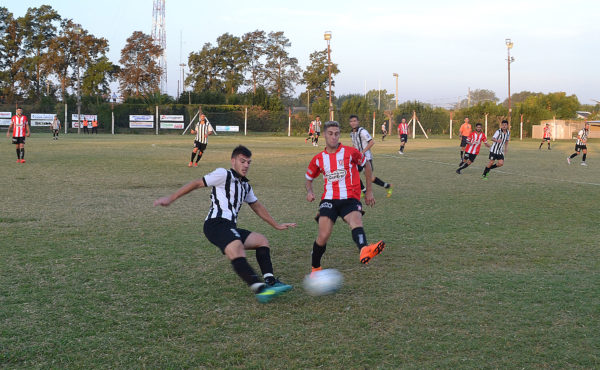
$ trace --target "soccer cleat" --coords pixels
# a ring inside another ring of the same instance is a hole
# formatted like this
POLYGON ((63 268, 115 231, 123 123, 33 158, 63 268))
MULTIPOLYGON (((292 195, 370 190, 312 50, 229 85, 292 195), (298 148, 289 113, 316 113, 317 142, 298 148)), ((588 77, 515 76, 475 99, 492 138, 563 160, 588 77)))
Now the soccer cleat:
POLYGON ((568 164, 571 164, 571 158, 569 157, 567 157, 567 160, 568 164))
POLYGON ((482 179, 485 180, 489 179, 488 178, 488 176, 486 175, 482 175, 482 179))
POLYGON ((192 167, 193 166, 193 162, 189 162, 188 165, 188 167, 192 167))
POLYGON ((26 163, 26 160, 25 159, 21 159, 20 162, 21 163, 26 163))
POLYGON ((586 162, 582 162, 581 165, 583 166, 587 166, 587 163, 586 162))
POLYGON ((455 172, 460 175, 461 173, 460 169, 457 169, 455 172))
POLYGON ((198 163, 196 161, 193 165, 193 167, 198 167, 198 163))
POLYGON ((393 188, 391 184, 390 185, 387 189, 387 193, 386 196, 387 198, 391 197, 393 192, 393 188))
POLYGON ((311 274, 312 276, 315 272, 320 271, 322 270, 322 266, 318 267, 315 267, 317 268, 313 267, 311 269, 311 274))
POLYGON ((385 247, 385 242, 383 241, 379 241, 379 242, 363 247, 360 252, 360 261, 361 263, 366 264, 373 258, 377 255, 380 254, 385 247))
POLYGON ((398 153, 398 154, 403 155, 404 153, 403 152, 399 150, 398 153))
POLYGON ((287 291, 280 287, 273 287, 265 285, 259 292, 255 294, 255 295, 257 299, 260 303, 267 303, 273 299, 274 298, 286 292, 287 291))
POLYGON ((21 163, 21 159, 17 159, 16 162, 17 163, 21 163))
POLYGON ((284 283, 272 276, 270 276, 264 279, 267 286, 268 287, 275 287, 280 289, 284 292, 286 292, 293 289, 293 286, 284 283))
POLYGON ((305 143, 307 143, 307 139, 305 139, 305 143))

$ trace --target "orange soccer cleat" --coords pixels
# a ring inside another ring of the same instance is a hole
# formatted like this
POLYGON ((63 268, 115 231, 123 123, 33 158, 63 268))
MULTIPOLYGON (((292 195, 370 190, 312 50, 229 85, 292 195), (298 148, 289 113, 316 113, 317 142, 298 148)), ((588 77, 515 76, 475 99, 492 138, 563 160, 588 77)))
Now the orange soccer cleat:
POLYGON ((311 275, 313 275, 315 272, 320 271, 322 270, 322 266, 320 267, 316 267, 318 268, 312 267, 311 271, 311 275))
POLYGON ((377 255, 380 254, 385 247, 385 242, 383 241, 377 241, 379 242, 363 247, 360 252, 360 262, 364 264, 366 264, 373 258, 377 255))

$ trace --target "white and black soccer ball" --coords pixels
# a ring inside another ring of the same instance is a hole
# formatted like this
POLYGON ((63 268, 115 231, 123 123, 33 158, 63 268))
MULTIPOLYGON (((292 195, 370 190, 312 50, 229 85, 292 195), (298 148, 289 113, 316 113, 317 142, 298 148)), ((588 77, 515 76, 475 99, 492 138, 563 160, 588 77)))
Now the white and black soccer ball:
POLYGON ((326 295, 335 293, 342 287, 343 281, 343 276, 337 269, 323 269, 325 270, 316 271, 306 276, 304 280, 304 288, 309 295, 318 296, 326 295))

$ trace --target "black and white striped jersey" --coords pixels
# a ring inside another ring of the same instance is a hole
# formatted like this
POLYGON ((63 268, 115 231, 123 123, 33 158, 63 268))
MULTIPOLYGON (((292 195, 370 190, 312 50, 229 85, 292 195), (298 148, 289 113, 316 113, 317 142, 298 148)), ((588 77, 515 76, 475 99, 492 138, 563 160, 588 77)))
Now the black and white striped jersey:
MULTIPOLYGON (((362 152, 364 149, 372 139, 371 135, 369 134, 367 130, 361 127, 357 127, 359 128, 355 131, 351 131, 351 137, 353 144, 355 148, 362 152)), ((372 160, 372 155, 370 150, 363 152, 367 160, 372 160)))
POLYGON ((583 129, 579 131, 577 140, 576 145, 586 145, 586 142, 589 134, 589 130, 583 129))
POLYGON ((206 219, 223 218, 236 223, 239 211, 244 202, 251 204, 258 201, 247 178, 240 175, 233 169, 227 170, 224 168, 218 168, 203 177, 204 186, 212 186, 211 197, 211 206, 206 219))
POLYGON ((315 120, 314 122, 314 126, 315 132, 319 133, 321 132, 321 128, 322 122, 319 120, 315 120))
POLYGON ((199 122, 197 123, 195 128, 196 134, 195 140, 203 144, 207 144, 207 138, 209 134, 209 132, 213 132, 208 121, 205 123, 199 122))
POLYGON ((504 132, 500 129, 499 129, 494 133, 493 138, 497 140, 497 142, 493 142, 493 143, 490 149, 490 152, 494 154, 504 154, 504 152, 506 144, 510 139, 510 132, 511 131, 507 130, 504 132))

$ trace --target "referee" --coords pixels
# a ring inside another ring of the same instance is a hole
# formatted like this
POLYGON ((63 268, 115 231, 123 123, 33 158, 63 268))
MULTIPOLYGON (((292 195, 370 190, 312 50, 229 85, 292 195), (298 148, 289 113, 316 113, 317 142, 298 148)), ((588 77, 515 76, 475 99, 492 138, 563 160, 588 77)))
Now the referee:
POLYGON ((284 230, 297 225, 293 223, 277 223, 262 204, 258 201, 246 176, 251 163, 251 151, 247 148, 240 145, 233 150, 231 157, 231 167, 228 171, 224 168, 219 168, 201 178, 188 183, 172 194, 154 201, 154 206, 168 206, 177 199, 198 188, 211 187, 211 206, 204 224, 204 234, 211 243, 217 246, 230 261, 235 272, 250 288, 260 303, 267 303, 273 298, 292 289, 292 286, 283 283, 274 277, 268 240, 264 235, 237 227, 237 220, 240 209, 244 201, 262 219, 277 230, 284 230), (259 278, 246 259, 246 250, 255 250, 257 261, 263 275, 264 284, 259 278))
POLYGON ((195 127, 195 130, 192 130, 191 133, 196 135, 195 137, 193 149, 191 154, 191 158, 188 167, 198 167, 198 163, 207 147, 207 137, 213 134, 213 132, 209 122, 203 113, 195 127), (196 156, 196 162, 193 161, 196 156))
POLYGON ((509 140, 510 140, 510 132, 508 129, 508 120, 502 120, 500 128, 494 134, 491 140, 494 142, 490 148, 489 161, 483 172, 482 179, 487 180, 489 171, 495 168, 502 167, 504 163, 504 155, 506 154, 509 140))

